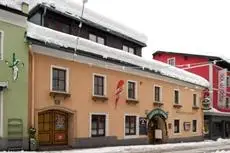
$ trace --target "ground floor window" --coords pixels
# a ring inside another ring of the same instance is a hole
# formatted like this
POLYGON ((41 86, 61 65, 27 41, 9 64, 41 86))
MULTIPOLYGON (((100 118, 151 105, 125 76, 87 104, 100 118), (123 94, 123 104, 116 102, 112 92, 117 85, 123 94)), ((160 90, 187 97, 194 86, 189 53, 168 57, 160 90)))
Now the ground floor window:
POLYGON ((91 135, 92 137, 96 137, 105 136, 106 130, 106 115, 92 115, 91 118, 91 135))
POLYGON ((125 135, 136 135, 136 116, 125 116, 125 135))
POLYGON ((174 133, 180 133, 180 120, 174 120, 174 133))
POLYGON ((209 120, 204 120, 204 134, 209 134, 209 120))
POLYGON ((197 132, 197 120, 193 120, 192 123, 192 132, 197 132))

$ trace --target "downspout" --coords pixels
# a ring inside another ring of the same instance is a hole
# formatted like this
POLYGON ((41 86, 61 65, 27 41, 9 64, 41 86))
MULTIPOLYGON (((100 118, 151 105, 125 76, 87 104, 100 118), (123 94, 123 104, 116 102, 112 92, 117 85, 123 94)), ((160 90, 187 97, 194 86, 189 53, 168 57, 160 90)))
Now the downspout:
POLYGON ((35 124, 35 116, 34 111, 35 107, 34 98, 34 55, 32 50, 32 46, 30 43, 29 48, 29 52, 31 56, 31 126, 35 128, 34 126, 35 124))

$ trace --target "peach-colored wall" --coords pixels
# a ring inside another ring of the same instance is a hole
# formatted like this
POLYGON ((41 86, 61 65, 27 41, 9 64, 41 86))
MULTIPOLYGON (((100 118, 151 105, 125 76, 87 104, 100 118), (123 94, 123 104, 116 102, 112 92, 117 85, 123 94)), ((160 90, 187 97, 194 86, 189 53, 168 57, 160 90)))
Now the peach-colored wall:
MULTIPOLYGON (((124 139, 124 114, 134 114, 140 117, 146 117, 145 111, 147 110, 151 111, 152 109, 156 108, 153 104, 153 86, 158 85, 162 87, 164 105, 160 107, 168 113, 168 119, 166 120, 167 124, 172 122, 172 128, 168 130, 169 138, 196 136, 202 135, 203 119, 203 114, 201 107, 197 110, 192 110, 192 94, 196 93, 200 96, 201 91, 191 90, 191 88, 185 88, 185 87, 163 81, 156 80, 133 75, 126 73, 110 70, 66 60, 51 57, 39 54, 34 54, 35 72, 35 85, 34 83, 35 91, 35 110, 40 110, 48 107, 55 106, 53 98, 49 95, 50 91, 50 83, 51 65, 67 68, 69 69, 69 89, 71 97, 64 100, 59 107, 67 108, 75 113, 73 135, 76 138, 85 137, 89 137, 89 125, 90 113, 96 112, 97 113, 108 113, 109 117, 109 127, 108 136, 116 136, 120 139, 124 139), (96 102, 92 100, 92 83, 93 73, 103 74, 107 76, 107 93, 108 101, 104 102, 96 101, 96 102), (135 105, 126 104, 126 96, 127 80, 132 80, 137 81, 138 89, 138 97, 139 103, 135 105), (117 83, 120 79, 125 80, 125 90, 122 94, 116 110, 114 106, 115 98, 114 95, 117 83), (197 133, 187 132, 183 131, 183 121, 192 122, 193 118, 197 120, 199 125, 197 133), (180 101, 183 107, 179 109, 173 107, 174 89, 180 89, 180 101), (181 133, 179 134, 173 134, 173 119, 180 119, 181 127, 180 125, 181 133)), ((37 114, 35 114, 35 124, 37 127, 37 114)))

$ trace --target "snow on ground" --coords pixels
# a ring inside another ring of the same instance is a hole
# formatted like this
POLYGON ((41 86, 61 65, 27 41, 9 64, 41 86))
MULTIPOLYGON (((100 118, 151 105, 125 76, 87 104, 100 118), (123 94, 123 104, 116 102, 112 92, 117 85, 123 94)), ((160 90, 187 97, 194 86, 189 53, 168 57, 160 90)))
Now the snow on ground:
POLYGON ((29 0, 0 0, 0 4, 14 9, 22 11, 21 10, 21 6, 22 2, 28 3, 29 0))
MULTIPOLYGON (((139 41, 145 43, 147 42, 147 38, 144 34, 137 32, 137 31, 125 26, 110 19, 104 16, 97 13, 86 8, 84 10, 83 18, 90 21, 94 23, 102 26, 108 29, 119 32, 120 33, 139 41)), ((54 0, 31 0, 30 5, 31 3, 30 9, 31 9, 38 4, 43 4, 49 7, 55 8, 57 10, 68 15, 70 15, 76 18, 78 18, 81 16, 82 6, 72 0, 58 0, 60 1, 54 0)))
POLYGON ((161 75, 177 79, 194 84, 199 85, 206 87, 209 87, 209 82, 203 78, 195 74, 186 71, 155 60, 148 60, 140 57, 121 50, 99 44, 83 38, 79 38, 78 41, 78 46, 76 46, 77 44, 77 37, 72 35, 67 34, 60 32, 28 22, 27 37, 28 37, 48 43, 54 44, 67 48, 71 48, 78 49, 91 53, 103 56, 103 58, 107 58, 118 59, 123 62, 126 62, 137 66, 142 69, 142 68, 146 68, 150 70, 154 70, 156 73, 160 73, 161 75))

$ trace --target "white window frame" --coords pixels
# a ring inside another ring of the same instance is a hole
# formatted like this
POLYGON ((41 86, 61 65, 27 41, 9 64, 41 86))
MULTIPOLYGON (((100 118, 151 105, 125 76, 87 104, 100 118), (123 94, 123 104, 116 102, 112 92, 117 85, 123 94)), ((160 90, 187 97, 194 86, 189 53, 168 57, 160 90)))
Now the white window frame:
POLYGON ((226 81, 227 88, 228 87, 230 87, 230 76, 227 76, 226 81))
POLYGON ((93 96, 102 97, 106 97, 107 95, 107 76, 102 74, 97 73, 93 73, 92 80, 92 94, 93 96), (95 95, 94 92, 95 88, 94 90, 94 77, 96 76, 100 76, 104 78, 104 95, 95 95))
POLYGON ((69 93, 69 68, 59 66, 53 65, 51 65, 50 72, 50 91, 58 92, 62 92, 61 91, 57 91, 53 90, 52 86, 53 87, 52 83, 53 81, 52 82, 53 76, 53 68, 62 69, 60 70, 65 70, 66 72, 66 91, 63 93, 69 93))
POLYGON ((127 90, 126 88, 127 93, 127 99, 130 100, 138 100, 138 93, 137 95, 138 91, 137 93, 138 88, 137 81, 131 80, 127 80, 127 90), (128 97, 129 96, 128 93, 128 83, 130 82, 135 83, 135 98, 133 99, 128 97))
POLYGON ((198 120, 197 119, 193 119, 192 122, 192 128, 191 129, 192 133, 193 133, 197 133, 198 131, 198 120), (193 120, 196 120, 196 131, 194 132, 193 131, 193 120))
POLYGON ((0 30, 1 40, 0 39, 1 48, 0 46, 0 51, 1 55, 0 53, 1 57, 0 55, 0 60, 3 60, 4 58, 4 50, 3 52, 4 48, 4 31, 0 30))
POLYGON ((199 97, 197 93, 193 93, 192 97, 193 96, 193 98, 191 99, 195 100, 193 99, 195 94, 196 96, 196 105, 193 104, 195 102, 193 101, 192 101, 192 105, 195 107, 199 107, 199 101, 198 97, 199 97))
POLYGON ((3 137, 3 99, 4 101, 3 96, 3 91, 0 91, 0 112, 1 110, 0 115, 0 137, 3 137))
POLYGON ((175 118, 173 121, 173 133, 175 135, 180 135, 182 130, 181 128, 184 126, 181 126, 181 120, 179 118, 175 118), (175 133, 175 121, 174 123, 175 120, 179 120, 179 133, 175 133))
POLYGON ((181 105, 180 100, 180 90, 178 89, 174 89, 173 94, 173 104, 176 105, 181 105), (179 104, 175 103, 175 91, 178 91, 178 97, 179 95, 178 99, 178 103, 179 104))
POLYGON ((136 114, 125 113, 124 115, 123 128, 124 132, 123 130, 124 139, 128 139, 137 138, 139 137, 139 116, 140 115, 136 114), (126 116, 136 116, 136 135, 125 135, 125 127, 126 119, 125 121, 126 116))
POLYGON ((89 113, 89 137, 92 137, 92 130, 91 132, 92 124, 92 115, 105 115, 105 127, 106 125, 105 130, 105 137, 108 136, 109 136, 109 113, 100 112, 102 113, 98 112, 93 112, 89 113))
POLYGON ((163 101, 162 91, 162 87, 158 85, 154 85, 153 90, 154 91, 153 100, 155 102, 162 103, 163 101), (160 89, 160 101, 155 101, 155 87, 159 87, 160 89))
POLYGON ((89 33, 89 40, 102 45, 105 45, 105 38, 92 33, 89 33), (95 41, 91 39, 90 40, 90 35, 95 36, 96 40, 97 41, 95 41), (99 43, 98 38, 104 39, 103 40, 103 44, 101 43, 99 43))
POLYGON ((171 57, 173 58, 168 58, 167 60, 167 64, 174 66, 176 66, 176 61, 175 57, 171 57), (171 59, 172 60, 174 61, 174 64, 170 64, 171 59))

